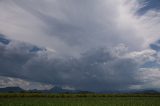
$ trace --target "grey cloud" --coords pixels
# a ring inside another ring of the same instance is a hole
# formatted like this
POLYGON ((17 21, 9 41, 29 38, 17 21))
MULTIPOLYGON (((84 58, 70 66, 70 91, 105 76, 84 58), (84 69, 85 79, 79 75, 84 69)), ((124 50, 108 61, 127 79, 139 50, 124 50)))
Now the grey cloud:
MULTIPOLYGON (((9 41, 11 42, 7 45, 1 44, 0 47, 1 51, 0 56, 0 68, 1 66, 0 71, 1 75, 5 75, 8 76, 12 75, 12 76, 16 77, 20 70, 22 70, 22 66, 28 61, 32 58, 36 56, 38 52, 39 51, 31 52, 29 51, 33 49, 34 49, 35 46, 30 45, 22 42, 13 41, 9 41)), ((4 38, 2 39, 6 40, 8 39, 4 38)))
MULTIPOLYGON (((94 37, 98 34, 102 37, 106 35, 107 30, 111 30, 111 28, 110 27, 104 28, 103 22, 100 21, 104 18, 108 18, 107 23, 114 23, 113 17, 116 17, 117 11, 111 9, 107 9, 104 11, 105 6, 104 2, 95 0, 91 2, 89 0, 87 1, 80 1, 82 2, 70 0, 69 2, 61 1, 62 2, 56 1, 50 2, 53 6, 47 11, 42 10, 44 9, 39 8, 40 5, 35 4, 38 2, 27 1, 17 1, 16 4, 19 4, 20 7, 28 12, 29 12, 34 16, 43 21, 47 26, 45 29, 47 34, 51 36, 55 36, 59 38, 69 45, 80 45, 84 44, 82 43, 87 43, 85 39, 90 42, 90 37, 94 37), (61 20, 61 17, 56 17, 55 15, 60 13, 64 15, 61 20), (105 12, 109 13, 109 15, 107 14, 106 16, 105 12), (58 11, 54 11, 55 8, 58 11), (32 6, 31 4, 30 6, 31 2, 33 3, 32 6), (54 6, 56 5, 58 5, 59 6, 54 6), (45 13, 48 12, 49 14, 45 13)), ((107 8, 108 5, 114 5, 112 1, 107 3, 109 4, 105 3, 107 8)), ((40 2, 42 2, 46 3, 50 1, 45 2, 43 0, 40 2)), ((111 38, 110 34, 107 35, 111 38)))
POLYGON ((143 49, 148 47, 149 43, 156 39, 157 39, 157 35, 159 24, 155 25, 156 27, 153 28, 153 23, 157 23, 159 15, 156 16, 157 19, 152 19, 152 15, 159 13, 155 12, 155 13, 148 12, 143 16, 139 16, 135 14, 140 5, 136 0, 131 1, 126 3, 126 0, 117 1, 109 0, 104 0, 100 1, 96 0, 84 0, 80 1, 76 0, 71 0, 67 1, 63 0, 38 0, 32 1, 34 0, 13 0, 15 1, 7 0, 2 0, 1 4, 0 13, 2 13, 2 17, 0 19, 0 23, 4 26, 0 28, 1 32, 15 39, 21 40, 45 47, 49 47, 55 50, 60 53, 65 53, 62 55, 71 55, 79 56, 83 52, 93 48, 105 47, 106 45, 111 46, 115 46, 120 43, 124 43, 128 46, 130 50, 138 50, 143 49), (146 21, 146 20, 150 19, 150 22, 146 21), (11 16, 12 20, 9 20, 11 16), (151 30, 146 30, 146 28, 149 29, 151 30))
POLYGON ((159 84, 160 86, 160 69, 157 67, 151 67, 149 68, 141 68, 139 72, 139 76, 138 74, 137 79, 141 80, 143 82, 140 84, 131 86, 131 88, 136 89, 154 89, 160 91, 159 87, 160 88, 159 84))
POLYGON ((21 87, 23 89, 28 90, 32 89, 36 89, 40 90, 49 89, 53 87, 53 85, 51 85, 47 84, 49 85, 45 84, 36 82, 32 82, 24 80, 17 78, 8 77, 0 76, 0 88, 9 87, 21 87))
POLYGON ((5 39, 5 36, 1 34, 0 35, 0 43, 5 44, 6 45, 10 43, 10 40, 9 39, 5 39))
MULTIPOLYGON (((119 49, 117 53, 113 50, 108 48, 92 49, 82 54, 79 58, 62 56, 58 56, 57 57, 55 53, 49 53, 49 51, 42 51, 31 53, 33 52, 29 52, 30 48, 34 47, 35 46, 28 45, 25 43, 19 43, 21 42, 13 43, 13 41, 8 45, 4 45, 4 49, 2 54, 0 56, 0 70, 1 68, 0 75, 2 76, 6 76, 19 78, 32 81, 61 86, 68 86, 72 88, 78 89, 89 90, 108 90, 127 89, 132 85, 138 84, 141 82, 135 79, 139 65, 134 59, 121 56, 122 55, 119 51, 124 51, 119 49)), ((118 50, 117 47, 116 50, 118 50)))
POLYGON ((149 44, 159 38, 159 32, 160 24, 158 24, 160 15, 158 11, 151 10, 147 12, 142 16, 137 15, 136 12, 141 6, 136 0, 131 0, 130 2, 126 2, 126 0, 115 1, 111 0, 104 0, 100 1, 96 0, 71 0, 67 1, 63 0, 23 0, 0 0, 0 11, 1 15, 0 20, 1 27, 0 28, 0 32, 8 36, 13 39, 21 40, 22 42, 12 41, 8 44, 0 43, 0 75, 20 78, 28 80, 63 86, 70 86, 71 88, 96 90, 113 89, 127 89, 132 85, 140 84, 142 80, 136 79, 139 69, 139 67, 145 63, 141 61, 152 61, 155 59, 153 50, 146 51, 144 49, 148 48, 149 44), (29 43, 45 47, 46 49, 40 49, 35 46, 24 43, 23 41, 29 42, 29 43), (115 47, 120 44, 127 45, 128 51, 122 46, 115 47))

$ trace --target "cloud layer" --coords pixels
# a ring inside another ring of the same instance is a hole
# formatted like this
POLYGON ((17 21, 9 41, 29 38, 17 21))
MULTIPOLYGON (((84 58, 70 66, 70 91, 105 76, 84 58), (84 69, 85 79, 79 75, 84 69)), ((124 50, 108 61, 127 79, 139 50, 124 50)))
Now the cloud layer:
MULTIPOLYGON (((72 88, 87 90, 113 90, 139 88, 147 88, 147 86, 153 84, 154 82, 149 74, 154 73, 155 69, 158 74, 159 56, 159 44, 157 40, 159 39, 160 18, 160 12, 157 10, 148 9, 143 15, 138 13, 139 10, 145 6, 145 3, 141 3, 136 0, 127 1, 127 0, 100 0, 68 0, 67 2, 64 0, 13 0, 0 0, 0 11, 1 15, 0 20, 0 32, 5 35, 14 40, 9 40, 0 34, 0 76, 4 76, 18 78, 26 80, 61 86, 68 86, 72 88), (153 68, 152 66, 147 67, 151 63, 157 64, 157 66, 153 68)), ((155 81, 160 79, 157 74, 155 81)))
POLYGON ((13 0, 15 1, 7 0, 1 0, 1 5, 0 12, 2 16, 0 19, 1 28, 0 26, 0 32, 11 37, 12 38, 23 41, 30 42, 30 43, 47 47, 54 49, 63 55, 73 55, 77 56, 83 51, 85 51, 94 47, 104 47, 107 45, 111 46, 115 46, 120 43, 127 45, 131 50, 136 50, 143 49, 148 47, 150 43, 158 39, 159 35, 159 24, 157 24, 159 21, 159 12, 152 10, 150 10, 143 15, 144 16, 139 16, 136 12, 145 5, 140 5, 137 0, 132 0, 129 2, 126 0, 114 0, 116 1, 108 0, 104 0, 100 1, 96 0, 85 0, 80 1, 76 0, 70 0, 67 2, 64 0, 61 1, 57 0, 34 0, 36 1, 28 0, 13 0))
MULTIPOLYGON (((66 86, 77 89, 88 90, 98 91, 105 90, 123 90, 129 89, 133 86, 138 86, 144 84, 144 80, 139 78, 144 76, 144 71, 141 72, 140 66, 147 62, 151 62, 155 60, 154 54, 155 56, 156 52, 150 49, 143 51, 129 52, 125 45, 122 44, 115 47, 109 48, 104 48, 92 49, 82 54, 77 58, 70 56, 61 56, 55 52, 45 49, 38 49, 38 51, 31 51, 35 47, 26 43, 15 41, 10 41, 10 44, 1 43, 0 47, 2 51, 0 57, 0 69, 1 67, 0 76, 6 76, 23 79, 30 81, 38 82, 59 86, 66 87, 66 86)), ((150 77, 147 78, 150 80, 150 77)))

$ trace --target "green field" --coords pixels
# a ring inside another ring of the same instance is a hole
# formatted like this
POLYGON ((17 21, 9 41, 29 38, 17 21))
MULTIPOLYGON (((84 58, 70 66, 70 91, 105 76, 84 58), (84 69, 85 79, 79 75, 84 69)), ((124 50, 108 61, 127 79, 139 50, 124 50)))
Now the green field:
POLYGON ((80 94, 78 95, 76 94, 72 95, 68 94, 62 95, 56 94, 58 95, 48 95, 36 94, 31 96, 30 94, 15 94, 9 95, 11 94, 4 94, 9 96, 0 95, 0 106, 160 106, 160 97, 156 95, 117 95, 94 95, 94 96, 89 94, 84 96, 84 94, 80 94))

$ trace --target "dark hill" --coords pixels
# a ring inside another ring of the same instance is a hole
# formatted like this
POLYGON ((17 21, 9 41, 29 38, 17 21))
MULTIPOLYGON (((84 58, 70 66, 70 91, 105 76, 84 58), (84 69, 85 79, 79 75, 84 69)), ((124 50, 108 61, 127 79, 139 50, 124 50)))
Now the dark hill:
POLYGON ((4 88, 0 88, 0 92, 5 92, 3 93, 8 92, 20 92, 24 91, 22 88, 18 87, 8 87, 4 88))

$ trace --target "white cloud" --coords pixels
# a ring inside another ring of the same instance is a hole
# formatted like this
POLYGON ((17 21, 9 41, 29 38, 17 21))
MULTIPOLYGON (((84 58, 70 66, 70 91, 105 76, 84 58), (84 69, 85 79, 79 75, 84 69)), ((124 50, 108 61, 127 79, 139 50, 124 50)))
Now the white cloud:
POLYGON ((133 89, 152 89, 159 90, 160 91, 159 87, 160 89, 160 69, 158 68, 141 68, 139 71, 139 76, 138 74, 137 79, 139 79, 142 83, 139 85, 134 85, 130 87, 133 89))
POLYGON ((138 63, 142 65, 147 62, 152 62, 156 60, 157 60, 155 56, 156 55, 156 51, 149 49, 148 49, 141 51, 137 51, 131 52, 125 55, 126 57, 131 58, 138 62, 138 63))
POLYGON ((118 44, 122 43, 128 46, 129 50, 140 50, 148 47, 150 43, 158 39, 159 39, 159 27, 160 29, 159 18, 160 16, 158 11, 149 11, 145 14, 140 16, 136 14, 136 11, 143 6, 139 4, 136 0, 126 1, 128 0, 104 0, 100 1, 96 0, 85 0, 80 1, 76 0, 70 0, 66 2, 65 0, 37 0, 34 1, 30 0, 13 0, 15 1, 7 0, 1 0, 1 4, 0 11, 1 15, 0 20, 0 32, 11 37, 12 38, 38 45, 51 48, 57 51, 63 55, 79 56, 82 51, 85 51, 94 47, 114 46, 118 44))

